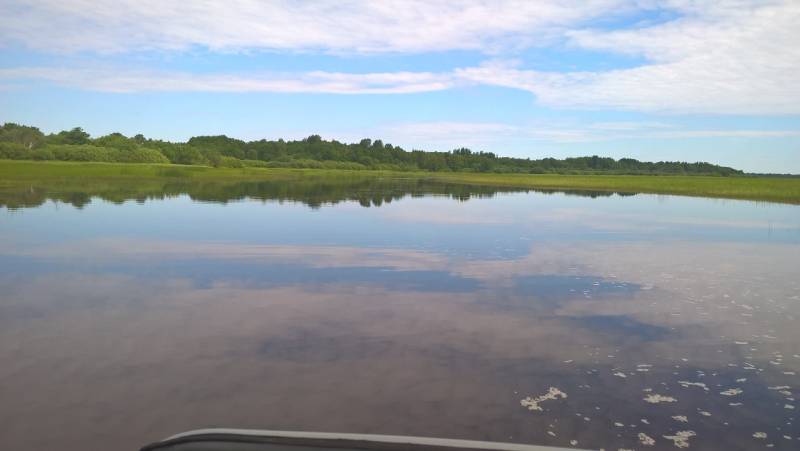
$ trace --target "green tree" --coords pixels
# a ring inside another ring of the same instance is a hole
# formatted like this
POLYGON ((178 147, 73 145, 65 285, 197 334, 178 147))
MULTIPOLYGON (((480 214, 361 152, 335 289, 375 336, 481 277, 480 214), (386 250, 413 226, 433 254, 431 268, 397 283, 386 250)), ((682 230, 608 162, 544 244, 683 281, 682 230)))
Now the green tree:
POLYGON ((55 138, 51 140, 53 143, 62 144, 75 145, 88 144, 90 141, 90 135, 80 127, 76 127, 68 131, 62 131, 55 135, 50 135, 55 138))
POLYGON ((37 148, 45 144, 45 135, 36 127, 25 126, 14 123, 5 123, 0 130, 0 142, 7 142, 19 145, 27 149, 32 149, 37 148))
POLYGON ((117 132, 94 139, 93 143, 94 145, 125 150, 133 150, 138 148, 138 144, 132 139, 128 138, 120 133, 117 132))

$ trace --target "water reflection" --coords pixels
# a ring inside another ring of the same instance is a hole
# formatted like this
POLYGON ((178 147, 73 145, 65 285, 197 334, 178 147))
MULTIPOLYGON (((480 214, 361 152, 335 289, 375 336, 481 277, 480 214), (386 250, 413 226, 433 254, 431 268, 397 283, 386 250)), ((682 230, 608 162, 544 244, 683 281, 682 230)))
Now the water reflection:
POLYGON ((685 442, 692 449, 793 449, 800 438, 794 400, 800 368, 800 281, 797 277, 800 249, 792 227, 800 222, 798 208, 691 200, 670 209, 653 196, 590 198, 518 193, 455 203, 442 187, 425 189, 377 209, 361 209, 357 196, 321 211, 276 203, 199 204, 181 196, 137 205, 93 202, 80 211, 49 205, 3 216, 0 226, 0 391, 0 448, 85 450, 126 449, 189 428, 224 426, 443 436, 591 448, 670 449, 685 442), (765 239, 760 220, 766 214, 789 227, 765 239), (627 212, 615 221, 616 207, 627 212))
POLYGON ((85 208, 94 198, 119 204, 128 201, 144 202, 171 198, 187 194, 191 200, 223 204, 236 201, 249 200, 298 202, 313 208, 354 200, 364 207, 377 207, 406 197, 443 196, 464 201, 474 198, 485 198, 506 192, 539 192, 545 194, 563 194, 594 198, 616 196, 632 196, 637 193, 581 190, 531 190, 450 183, 444 183, 419 176, 399 177, 380 177, 349 174, 345 176, 305 176, 277 177, 273 180, 232 182, 228 181, 194 181, 185 179, 113 180, 68 180, 17 182, 0 185, 0 206, 12 210, 37 207, 49 201, 71 205, 77 208, 85 208))

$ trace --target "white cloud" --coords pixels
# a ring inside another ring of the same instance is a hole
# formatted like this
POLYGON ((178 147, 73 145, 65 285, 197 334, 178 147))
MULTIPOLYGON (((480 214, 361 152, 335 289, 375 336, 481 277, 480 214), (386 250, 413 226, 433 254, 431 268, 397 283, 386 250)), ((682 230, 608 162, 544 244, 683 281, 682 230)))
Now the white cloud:
POLYGON ((520 69, 511 64, 490 62, 478 67, 458 71, 463 78, 477 82, 526 90, 535 94, 539 102, 555 107, 601 109, 605 108, 670 113, 763 114, 800 114, 800 85, 796 81, 800 66, 800 2, 790 0, 781 2, 757 2, 735 1, 689 3, 678 7, 685 15, 678 19, 650 27, 609 31, 591 30, 574 30, 567 33, 573 45, 581 48, 642 56, 650 62, 633 68, 594 72, 555 73, 520 69))
POLYGON ((405 72, 354 74, 317 71, 301 73, 252 74, 244 75, 232 74, 200 75, 188 73, 134 71, 130 72, 106 69, 33 68, 0 69, 0 80, 24 80, 35 79, 87 90, 118 93, 172 91, 197 92, 268 92, 293 93, 374 94, 401 94, 441 90, 453 87, 454 81, 450 75, 424 72, 405 72))
POLYGON ((632 9, 631 1, 622 0, 497 0, 493 1, 465 0, 447 2, 420 0, 371 0, 271 1, 245 0, 209 1, 130 0, 41 0, 35 1, 5 0, 0 5, 0 41, 21 43, 30 48, 49 51, 82 51, 113 52, 186 49, 195 46, 227 51, 250 50, 300 50, 350 53, 415 52, 461 49, 493 51, 510 46, 525 46, 548 39, 560 30, 600 15, 621 14, 632 9))

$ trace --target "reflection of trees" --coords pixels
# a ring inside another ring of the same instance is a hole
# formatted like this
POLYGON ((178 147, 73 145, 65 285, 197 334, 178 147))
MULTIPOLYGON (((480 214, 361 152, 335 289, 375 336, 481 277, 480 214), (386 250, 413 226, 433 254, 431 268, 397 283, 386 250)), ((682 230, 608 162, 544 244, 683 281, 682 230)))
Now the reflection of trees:
POLYGON ((534 189, 533 191, 545 194, 563 194, 571 196, 575 196, 595 198, 616 196, 627 197, 635 195, 639 193, 633 192, 600 191, 598 190, 581 190, 563 189, 559 190, 551 189, 534 189))
POLYGON ((438 195, 461 201, 477 198, 491 197, 500 192, 525 192, 534 191, 548 194, 557 193, 592 197, 611 196, 614 192, 594 191, 527 190, 520 189, 448 183, 421 178, 337 177, 314 176, 293 179, 235 182, 211 181, 194 181, 187 179, 171 179, 111 180, 105 179, 72 181, 62 180, 0 186, 0 206, 15 209, 35 207, 49 200, 65 203, 81 209, 96 197, 116 204, 131 200, 141 203, 151 200, 160 200, 185 194, 195 201, 223 203, 247 199, 300 202, 312 208, 347 201, 354 201, 365 207, 377 207, 408 196, 438 195))

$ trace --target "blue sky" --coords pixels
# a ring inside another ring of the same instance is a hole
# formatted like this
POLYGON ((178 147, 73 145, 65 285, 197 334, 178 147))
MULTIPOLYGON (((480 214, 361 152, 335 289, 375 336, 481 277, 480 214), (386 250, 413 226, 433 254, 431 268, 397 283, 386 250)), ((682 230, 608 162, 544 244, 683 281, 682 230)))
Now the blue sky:
POLYGON ((0 0, 0 120, 36 125, 47 133, 80 125, 95 136, 117 131, 179 141, 198 134, 225 134, 243 139, 298 138, 314 133, 348 142, 371 136, 409 149, 444 150, 462 146, 521 157, 570 156, 593 154, 649 160, 709 161, 757 172, 800 172, 800 51, 800 3, 793 1, 683 1, 568 0, 427 2, 423 1, 271 1, 241 0, 190 2, 135 0, 0 0))

